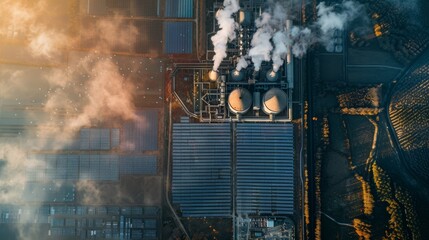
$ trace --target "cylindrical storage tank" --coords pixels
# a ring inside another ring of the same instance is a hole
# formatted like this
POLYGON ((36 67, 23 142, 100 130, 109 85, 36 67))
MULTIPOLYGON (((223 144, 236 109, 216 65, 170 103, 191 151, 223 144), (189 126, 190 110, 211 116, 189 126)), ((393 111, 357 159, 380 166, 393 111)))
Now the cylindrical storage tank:
POLYGON ((238 21, 242 26, 247 27, 251 26, 253 21, 253 13, 250 11, 248 11, 240 10, 238 15, 239 17, 238 21))
POLYGON ((253 110, 258 111, 259 111, 261 107, 260 92, 253 92, 253 110))
POLYGON ((238 71, 237 69, 233 69, 235 70, 231 71, 231 79, 234 81, 242 81, 244 77, 244 72, 242 71, 238 71))
POLYGON ((286 108, 287 104, 287 95, 285 92, 278 88, 272 88, 264 94, 262 102, 262 108, 263 112, 269 115, 275 115, 281 112, 286 108))
POLYGON ((211 81, 215 81, 217 80, 219 76, 219 72, 212 70, 210 72, 209 70, 208 76, 211 81))
POLYGON ((241 88, 236 88, 229 94, 228 101, 228 106, 230 111, 235 114, 243 114, 247 112, 250 108, 252 104, 252 97, 250 93, 247 89, 241 88))
POLYGON ((278 78, 278 72, 276 72, 272 69, 271 68, 268 72, 267 70, 266 77, 267 81, 271 81, 273 82, 277 80, 278 78))

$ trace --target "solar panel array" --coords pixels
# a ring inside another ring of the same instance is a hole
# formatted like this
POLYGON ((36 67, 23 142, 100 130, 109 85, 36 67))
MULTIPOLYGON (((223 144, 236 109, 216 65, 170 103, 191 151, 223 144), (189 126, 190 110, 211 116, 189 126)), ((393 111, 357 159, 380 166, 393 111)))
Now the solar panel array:
POLYGON ((137 112, 137 117, 134 121, 130 121, 124 124, 123 129, 123 133, 121 145, 121 150, 128 151, 149 151, 158 149, 158 110, 154 109, 152 110, 146 110, 137 112))
POLYGON ((150 155, 146 156, 126 156, 122 157, 121 163, 120 166, 120 173, 121 175, 128 174, 144 174, 151 175, 156 174, 157 170, 157 167, 156 156, 150 155))
POLYGON ((284 215, 293 214, 294 201, 293 130, 293 124, 256 124, 249 123, 237 124, 235 135, 236 141, 231 143, 232 133, 230 124, 205 124, 179 123, 173 125, 173 180, 172 187, 173 203, 179 204, 183 216, 188 217, 226 217, 232 215, 232 164, 235 164, 236 183, 236 214, 269 214, 284 215), (235 163, 232 160, 235 155, 235 163))
POLYGON ((29 205, 21 206, 0 204, 0 224, 24 224, 32 228, 34 223, 43 224, 45 231, 39 235, 32 236, 32 239, 135 239, 159 239, 160 237, 157 232, 160 222, 160 210, 158 207, 128 206, 95 206, 54 203, 51 205, 46 203, 34 206, 29 205))
POLYGON ((31 156, 30 157, 31 166, 27 168, 28 181, 70 180, 87 180, 110 181, 115 181, 119 179, 119 175, 133 174, 148 175, 156 175, 157 171, 157 157, 154 155, 126 155, 122 156, 110 154, 40 154, 31 156))
POLYGON ((97 128, 85 128, 80 130, 80 135, 79 140, 80 150, 108 150, 119 146, 119 139, 120 135, 119 133, 119 129, 97 128))
POLYGON ((236 153, 237 199, 237 214, 250 214, 254 213, 267 214, 275 213, 279 215, 292 214, 293 210, 294 187, 293 166, 293 124, 238 124, 236 131, 236 153))
POLYGON ((173 176, 172 191, 173 203, 180 205, 183 216, 201 217, 212 216, 222 216, 226 217, 231 216, 231 153, 230 124, 185 124, 179 123, 173 125, 173 176))

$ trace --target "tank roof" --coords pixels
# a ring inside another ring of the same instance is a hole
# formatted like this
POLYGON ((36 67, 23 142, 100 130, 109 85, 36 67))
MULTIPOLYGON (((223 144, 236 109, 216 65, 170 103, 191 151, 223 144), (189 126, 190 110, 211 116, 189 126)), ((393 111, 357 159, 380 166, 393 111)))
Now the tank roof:
POLYGON ((276 88, 273 88, 268 91, 265 94, 263 98, 263 109, 266 114, 277 114, 284 110, 287 104, 287 96, 285 92, 280 89, 276 88))
POLYGON ((228 104, 231 111, 237 114, 238 113, 243 113, 247 112, 250 108, 252 103, 252 97, 250 93, 247 89, 242 88, 238 88, 233 90, 230 94, 228 98, 228 104))

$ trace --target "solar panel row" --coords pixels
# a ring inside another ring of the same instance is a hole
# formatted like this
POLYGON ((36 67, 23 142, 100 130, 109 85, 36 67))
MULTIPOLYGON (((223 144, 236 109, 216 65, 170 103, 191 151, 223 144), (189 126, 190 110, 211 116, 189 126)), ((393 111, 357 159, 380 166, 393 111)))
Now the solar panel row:
POLYGON ((30 165, 27 169, 28 181, 70 180, 92 180, 115 181, 119 179, 119 175, 133 174, 148 175, 156 175, 157 171, 157 157, 154 155, 132 156, 107 155, 91 154, 93 155, 83 154, 71 154, 67 155, 63 154, 41 154, 30 156, 31 167, 30 165))

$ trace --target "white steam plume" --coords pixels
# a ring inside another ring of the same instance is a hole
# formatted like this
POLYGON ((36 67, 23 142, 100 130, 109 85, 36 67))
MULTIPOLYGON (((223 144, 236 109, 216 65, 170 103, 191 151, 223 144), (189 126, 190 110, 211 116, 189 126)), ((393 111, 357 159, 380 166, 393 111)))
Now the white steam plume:
POLYGON ((287 12, 283 5, 278 2, 274 5, 272 22, 271 24, 278 29, 273 36, 272 41, 274 45, 274 49, 272 53, 273 69, 276 73, 278 71, 279 67, 283 65, 284 61, 292 43, 290 37, 286 31, 285 28, 287 16, 287 12))
POLYGON ((355 2, 351 0, 346 0, 341 3, 332 6, 328 6, 323 2, 319 3, 317 7, 318 13, 317 12, 318 18, 316 24, 321 33, 320 40, 326 47, 332 42, 333 35, 335 30, 343 30, 346 24, 358 18, 360 13, 362 13, 363 7, 360 3, 355 2))
POLYGON ((273 67, 273 71, 277 72, 279 68, 283 65, 285 59, 292 42, 285 31, 279 31, 274 34, 273 38, 273 42, 275 47, 272 54, 273 67))
POLYGON ((224 8, 217 11, 216 16, 219 26, 219 31, 215 35, 211 37, 212 43, 213 41, 215 55, 213 57, 214 64, 212 70, 217 71, 222 61, 227 55, 226 53, 227 49, 227 43, 235 39, 236 35, 235 31, 237 24, 232 16, 235 12, 236 13, 240 8, 238 0, 225 0, 223 4, 224 8))
POLYGON ((274 64, 273 68, 277 71, 282 64, 289 45, 290 45, 290 40, 285 30, 286 20, 288 15, 287 11, 280 2, 275 2, 270 1, 268 9, 257 19, 255 21, 256 28, 258 28, 252 39, 252 47, 249 52, 249 56, 251 57, 255 67, 255 70, 258 71, 263 61, 271 61, 271 50, 274 64), (274 45, 274 51, 271 42, 271 38, 274 45))
POLYGON ((309 28, 304 28, 296 26, 293 26, 291 30, 290 36, 293 43, 292 46, 292 54, 296 57, 300 58, 304 56, 306 53, 309 47, 310 47, 315 43, 316 43, 318 39, 317 39, 309 28))
POLYGON ((239 71, 242 69, 243 69, 247 68, 248 64, 247 59, 246 61, 245 56, 241 56, 238 61, 237 63, 236 70, 239 71))
POLYGON ((258 28, 253 37, 251 43, 252 48, 250 49, 249 54, 251 58, 253 63, 254 63, 255 71, 259 71, 261 65, 263 61, 271 61, 271 56, 270 54, 273 47, 270 41, 272 37, 273 30, 269 23, 271 19, 271 15, 267 12, 264 12, 259 18, 255 20, 256 27, 258 28))

